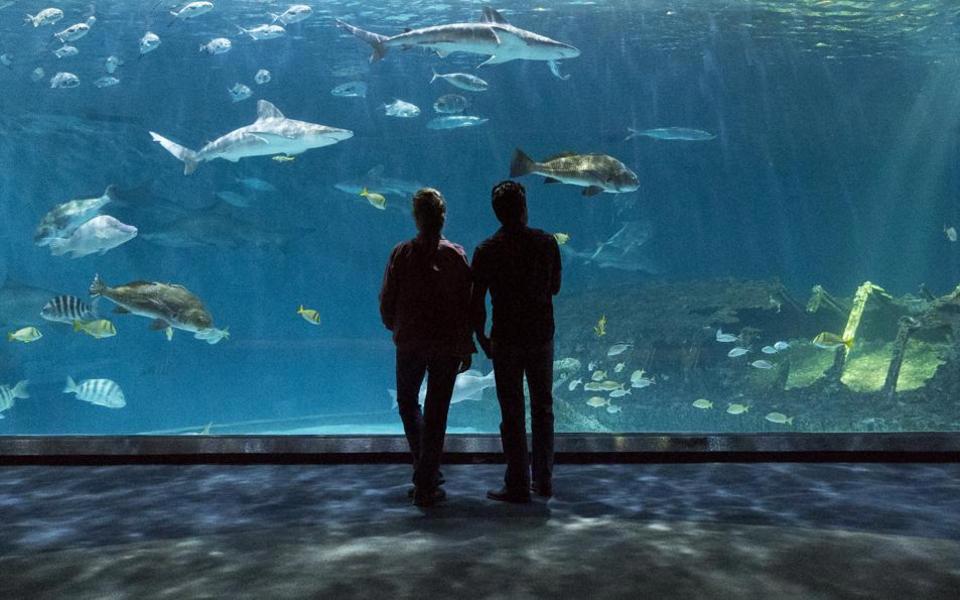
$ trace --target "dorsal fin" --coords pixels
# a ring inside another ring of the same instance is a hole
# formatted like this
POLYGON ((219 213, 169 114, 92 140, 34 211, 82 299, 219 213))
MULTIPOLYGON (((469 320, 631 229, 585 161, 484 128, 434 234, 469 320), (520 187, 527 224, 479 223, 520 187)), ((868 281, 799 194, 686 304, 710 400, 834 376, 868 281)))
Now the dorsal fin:
POLYGON ((273 104, 268 101, 260 99, 257 104, 258 119, 278 118, 282 119, 284 116, 273 104))
POLYGON ((368 176, 377 177, 381 176, 384 171, 384 165, 378 164, 369 170, 367 174, 368 176))
POLYGON ((481 21, 485 23, 509 24, 507 20, 503 16, 503 15, 496 10, 488 6, 483 8, 483 15, 481 21))

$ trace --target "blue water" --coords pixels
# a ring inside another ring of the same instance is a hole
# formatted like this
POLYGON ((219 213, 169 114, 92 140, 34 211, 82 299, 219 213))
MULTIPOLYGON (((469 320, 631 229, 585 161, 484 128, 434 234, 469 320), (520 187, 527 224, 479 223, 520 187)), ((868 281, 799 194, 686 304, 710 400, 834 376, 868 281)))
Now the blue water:
MULTIPOLYGON (((48 5, 34 0, 0 3, 0 52, 12 55, 0 74, 0 279, 84 297, 95 272, 111 286, 140 279, 181 283, 205 301, 218 327, 230 327, 231 339, 210 346, 181 331, 169 343, 141 317, 111 316, 120 334, 100 341, 36 319, 45 337, 33 344, 9 344, 0 349, 0 384, 30 378, 32 396, 4 413, 0 433, 128 433, 224 425, 218 432, 334 426, 368 432, 397 425, 386 390, 393 386, 392 343, 379 321, 377 297, 385 259, 394 244, 414 233, 405 198, 390 195, 386 212, 333 187, 382 164, 386 175, 440 188, 449 202, 446 236, 471 250, 497 227, 488 200, 491 186, 507 176, 514 147, 540 159, 563 150, 612 154, 637 173, 642 188, 630 194, 581 197, 579 187, 541 184, 539 177, 526 177, 532 225, 571 234, 570 246, 585 252, 611 236, 627 220, 646 220, 654 234, 643 250, 657 274, 566 263, 564 294, 657 278, 677 281, 717 277, 778 278, 801 298, 815 283, 847 295, 866 278, 899 295, 925 284, 937 294, 952 290, 960 274, 956 250, 942 229, 958 222, 960 73, 957 8, 950 2, 687 1, 503 2, 497 6, 513 24, 580 48, 582 56, 562 62, 566 82, 553 76, 544 62, 516 61, 474 69, 485 57, 457 53, 444 59, 417 50, 395 51, 369 66, 369 46, 334 27, 334 17, 385 35, 410 27, 479 20, 481 2, 309 2, 314 14, 279 39, 256 42, 236 33, 288 5, 257 1, 218 1, 213 11, 188 22, 172 22, 167 1, 58 2, 66 17, 56 25, 32 28, 20 21, 48 5), (281 163, 265 157, 203 163, 191 176, 146 133, 153 130, 192 149, 255 119, 257 99, 267 99, 291 118, 352 130, 355 137, 281 163), (109 183, 125 190, 129 206, 104 211, 140 228, 140 237, 106 253, 72 260, 33 246, 33 230, 46 212, 67 199, 97 197, 109 183), (170 219, 170 205, 189 216, 211 210, 288 239, 256 248, 240 236, 229 245, 179 249, 160 246, 145 239, 170 219), (65 377, 111 377, 124 388, 128 405, 119 411, 91 405, 61 393, 65 377), (469 97, 468 113, 490 119, 479 127, 447 131, 427 130, 436 97, 449 92, 469 97), (701 128, 718 136, 707 142, 624 141, 628 130, 667 126, 701 128), (74 42, 80 54, 58 60, 52 34, 93 14, 98 18, 88 35, 74 42), (489 91, 471 94, 430 79, 432 70, 474 72, 489 82, 489 91), (379 108, 398 97, 423 110, 417 119, 389 119, 379 108), (95 88, 109 54, 123 59, 115 87, 95 88), (334 97, 329 90, 351 79, 368 83, 367 98, 334 97), (216 206, 223 190, 252 195, 251 207, 225 210, 216 206), (196 49, 219 35, 233 40, 231 52, 213 57, 196 49), (75 72, 82 82, 76 89, 50 89, 49 78, 59 71, 75 72), (138 59, 138 40, 150 29, 163 39, 160 48, 138 59), (295 315, 300 303, 320 311, 323 325, 315 328, 295 315), (255 177, 271 183, 276 192, 250 192, 236 180, 255 177), (234 103, 226 90, 239 82, 252 88, 253 98, 234 103), (269 84, 253 83, 258 68, 272 72, 269 84), (38 83, 29 76, 39 66, 46 74, 38 83), (359 72, 352 77, 336 76, 345 67, 359 72)), ((475 428, 494 431, 497 421, 487 419, 475 428)))

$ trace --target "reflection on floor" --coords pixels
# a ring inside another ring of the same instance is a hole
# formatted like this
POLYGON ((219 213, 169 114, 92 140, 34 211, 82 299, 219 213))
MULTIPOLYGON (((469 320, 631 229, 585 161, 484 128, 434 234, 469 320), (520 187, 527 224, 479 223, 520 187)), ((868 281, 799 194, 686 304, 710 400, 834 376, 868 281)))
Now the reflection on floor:
POLYGON ((411 507, 406 498, 408 467, 393 465, 347 466, 151 466, 0 469, 0 598, 462 598, 925 598, 956 598, 960 585, 960 465, 559 465, 554 500, 524 506, 497 505, 482 499, 485 489, 499 484, 501 465, 445 467, 449 501, 426 512, 411 507))

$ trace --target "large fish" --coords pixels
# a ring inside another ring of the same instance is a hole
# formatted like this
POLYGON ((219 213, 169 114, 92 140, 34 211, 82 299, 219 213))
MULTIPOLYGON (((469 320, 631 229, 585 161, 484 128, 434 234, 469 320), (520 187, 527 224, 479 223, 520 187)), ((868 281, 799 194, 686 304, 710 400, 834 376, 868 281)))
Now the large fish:
POLYGON ((372 190, 385 195, 395 195, 403 197, 411 196, 424 186, 418 182, 384 176, 384 165, 377 165, 357 179, 338 182, 334 187, 339 190, 351 195, 358 195, 364 189, 372 190))
POLYGON ((52 256, 58 256, 70 253, 74 259, 96 253, 103 255, 109 250, 117 247, 136 237, 138 231, 136 227, 123 223, 110 215, 99 215, 85 222, 68 237, 52 239, 48 243, 52 256))
POLYGON ((439 25, 415 29, 393 36, 386 36, 363 30, 339 20, 336 24, 373 47, 371 62, 382 59, 389 49, 423 48, 435 51, 442 58, 453 53, 459 52, 489 56, 487 60, 480 65, 497 64, 514 60, 555 61, 577 57, 581 53, 577 48, 513 26, 497 11, 489 7, 484 7, 482 21, 474 23, 460 23, 439 25))
POLYGON ((352 131, 286 118, 274 105, 265 100, 258 100, 258 118, 254 123, 228 133, 207 144, 198 151, 194 151, 173 142, 154 132, 150 132, 151 138, 184 163, 184 174, 193 173, 201 162, 213 160, 219 158, 235 162, 243 158, 279 154, 296 155, 311 149, 330 145, 353 137, 352 131))
POLYGON ((570 152, 558 154, 538 163, 517 148, 510 167, 510 177, 517 177, 529 174, 538 174, 546 177, 545 183, 564 183, 584 187, 583 195, 592 196, 602 192, 613 193, 634 192, 640 187, 637 175, 618 160, 610 156, 602 154, 578 154, 570 152))
MULTIPOLYGON (((457 375, 452 395, 451 404, 467 401, 481 401, 484 389, 495 387, 495 378, 493 370, 485 376, 478 370, 469 370, 457 375)), ((427 384, 424 379, 419 392, 418 397, 421 404, 425 401, 427 390, 427 384)), ((396 390, 390 388, 389 392, 395 407, 397 398, 396 390)))
POLYGON ((228 336, 227 331, 214 328, 212 317, 199 298, 181 285, 155 282, 137 281, 115 287, 108 287, 97 274, 88 290, 93 297, 105 297, 117 305, 115 312, 122 314, 128 313, 154 320, 150 328, 157 330, 166 330, 168 336, 172 336, 172 330, 177 329, 194 333, 196 338, 205 340, 213 344, 228 336))
POLYGON ((34 242, 39 246, 48 245, 52 239, 68 237, 80 226, 99 214, 100 209, 112 202, 116 201, 116 187, 112 185, 107 187, 104 193, 100 197, 85 199, 75 199, 56 206, 45 215, 35 231, 34 242))
POLYGON ((215 210, 202 212, 170 222, 142 235, 144 240, 157 245, 172 248, 189 248, 210 247, 229 249, 251 245, 256 247, 275 246, 283 246, 298 236, 307 235, 314 230, 298 229, 289 233, 265 228, 257 224, 236 218, 219 211, 219 206, 215 210))

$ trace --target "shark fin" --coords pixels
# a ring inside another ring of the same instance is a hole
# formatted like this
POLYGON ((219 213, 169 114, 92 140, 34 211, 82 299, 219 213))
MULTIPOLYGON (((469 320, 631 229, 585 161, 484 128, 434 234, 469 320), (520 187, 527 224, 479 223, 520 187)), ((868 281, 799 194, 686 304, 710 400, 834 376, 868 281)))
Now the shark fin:
POLYGON ((553 60, 548 61, 548 66, 551 73, 556 77, 561 80, 565 81, 570 79, 570 74, 561 74, 560 69, 560 65, 559 61, 553 60))
POLYGON ((260 99, 257 104, 257 112, 258 120, 275 118, 277 119, 281 119, 285 118, 281 111, 268 101, 260 99))
POLYGON ((173 142, 154 132, 149 132, 152 139, 178 159, 184 163, 184 174, 188 175, 192 173, 197 169, 199 162, 196 152, 173 142))
POLYGON ((372 46, 373 52, 370 58, 370 62, 375 62, 382 59, 387 54, 387 47, 383 44, 390 38, 372 32, 366 31, 348 24, 340 20, 336 21, 338 27, 347 31, 372 46))
POLYGON ((379 177, 383 175, 384 169, 384 164, 378 164, 370 169, 367 173, 367 176, 374 177, 379 177))
POLYGON ((509 23, 506 18, 498 11, 486 5, 483 9, 483 15, 480 22, 489 23, 494 23, 504 25, 510 24, 509 23))
POLYGON ((491 55, 488 59, 477 66, 479 68, 487 65, 500 64, 514 59, 512 58, 505 58, 501 59, 496 55, 491 55))

